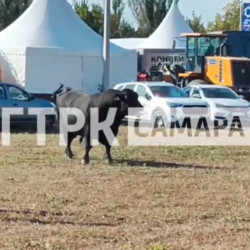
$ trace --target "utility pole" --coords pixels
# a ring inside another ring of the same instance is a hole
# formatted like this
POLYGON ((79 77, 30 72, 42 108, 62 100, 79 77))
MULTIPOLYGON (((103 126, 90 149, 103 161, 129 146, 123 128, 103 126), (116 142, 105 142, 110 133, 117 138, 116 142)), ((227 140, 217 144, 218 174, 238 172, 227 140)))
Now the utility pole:
POLYGON ((240 0, 240 14, 239 27, 239 31, 242 31, 242 22, 243 8, 243 0, 240 0))
POLYGON ((110 76, 109 78, 110 70, 110 0, 104 0, 104 23, 103 46, 103 78, 102 91, 105 90, 107 90, 109 87, 110 76))

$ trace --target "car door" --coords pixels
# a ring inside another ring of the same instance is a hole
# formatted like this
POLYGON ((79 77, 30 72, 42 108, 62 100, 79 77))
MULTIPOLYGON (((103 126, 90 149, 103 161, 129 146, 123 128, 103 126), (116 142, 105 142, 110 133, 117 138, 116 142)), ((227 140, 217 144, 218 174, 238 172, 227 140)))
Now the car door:
MULTIPOLYGON (((123 88, 119 89, 121 90, 128 89, 135 91, 136 85, 135 83, 127 83, 129 84, 125 84, 124 83, 123 88)), ((129 115, 125 117, 128 119, 133 119, 131 120, 137 119, 138 115, 136 114, 134 115, 129 115)))
POLYGON ((143 86, 139 84, 136 86, 135 92, 138 94, 138 98, 141 104, 144 106, 144 104, 148 103, 147 102, 147 100, 146 96, 147 92, 145 86, 143 86))
POLYGON ((13 107, 11 102, 8 98, 6 92, 5 86, 2 84, 0 84, 0 119, 2 119, 2 108, 4 108, 13 107))
POLYGON ((23 115, 17 115, 13 116, 13 121, 24 122, 29 122, 35 119, 34 118, 34 117, 28 115, 28 108, 32 106, 30 102, 30 96, 27 92, 16 86, 12 85, 8 85, 6 86, 8 98, 12 107, 21 108, 23 108, 23 115))
POLYGON ((138 95, 139 102, 144 106, 142 107, 144 107, 142 112, 140 112, 140 117, 143 119, 148 120, 151 112, 152 110, 152 99, 151 95, 147 89, 147 87, 141 84, 137 84, 135 91, 138 95))

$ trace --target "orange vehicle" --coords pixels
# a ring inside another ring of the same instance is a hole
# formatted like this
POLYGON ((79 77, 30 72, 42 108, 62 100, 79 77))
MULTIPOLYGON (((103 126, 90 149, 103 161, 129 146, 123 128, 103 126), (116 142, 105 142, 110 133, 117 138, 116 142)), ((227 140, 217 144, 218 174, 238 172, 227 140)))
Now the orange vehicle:
POLYGON ((202 33, 197 33, 183 34, 182 36, 187 38, 187 46, 186 53, 187 55, 186 72, 178 74, 181 80, 181 85, 186 86, 190 81, 199 80, 199 84, 203 82, 230 87, 242 95, 250 97, 250 36, 249 32, 237 32, 229 31, 227 32, 217 32, 201 34, 202 33))

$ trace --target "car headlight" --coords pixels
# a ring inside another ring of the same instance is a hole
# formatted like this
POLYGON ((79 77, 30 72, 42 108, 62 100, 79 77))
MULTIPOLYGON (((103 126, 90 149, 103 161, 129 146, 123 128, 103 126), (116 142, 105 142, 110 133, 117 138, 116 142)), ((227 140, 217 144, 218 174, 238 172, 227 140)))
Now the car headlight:
POLYGON ((172 108, 182 107, 183 105, 184 104, 174 103, 167 102, 167 105, 172 108))

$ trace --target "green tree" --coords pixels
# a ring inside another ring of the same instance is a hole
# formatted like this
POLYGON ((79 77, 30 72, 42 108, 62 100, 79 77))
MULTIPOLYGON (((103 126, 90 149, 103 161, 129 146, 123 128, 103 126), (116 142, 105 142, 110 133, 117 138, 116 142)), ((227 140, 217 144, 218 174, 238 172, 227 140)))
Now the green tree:
POLYGON ((4 29, 17 19, 29 6, 31 4, 32 0, 0 0, 0 30, 4 29))
MULTIPOLYGON (((75 0, 74 7, 76 12, 84 22, 100 35, 104 34, 103 33, 103 24, 104 14, 103 9, 100 5, 96 4, 88 5, 88 1, 86 0, 82 0, 81 2, 77 1, 77 3, 75 0)), ((111 38, 130 37, 135 36, 136 32, 134 28, 126 21, 122 18, 125 7, 123 0, 113 0, 112 2, 111 21, 111 38)))
POLYGON ((80 1, 82 2, 75 2, 74 5, 75 12, 79 15, 79 17, 89 25, 93 30, 100 34, 102 34, 103 30, 103 10, 101 6, 97 4, 93 4, 90 6, 88 5, 88 1, 84 0, 80 1))
POLYGON ((199 16, 196 15, 194 11, 192 14, 192 18, 189 19, 188 17, 187 22, 194 32, 202 33, 206 32, 206 31, 203 20, 201 15, 199 16))
POLYGON ((240 0, 235 0, 231 3, 230 3, 223 8, 224 10, 224 14, 217 14, 214 22, 210 22, 208 25, 208 30, 211 31, 231 30, 235 30, 235 31, 239 30, 240 16, 240 9, 241 3, 240 5, 240 0))
POLYGON ((125 6, 122 0, 113 0, 112 3, 112 7, 111 24, 111 37, 120 37, 120 28, 122 17, 125 7, 125 6))
POLYGON ((131 37, 135 36, 136 32, 134 28, 131 24, 124 20, 123 15, 125 7, 123 0, 113 0, 112 2, 112 6, 111 25, 111 37, 114 38, 131 37))
POLYGON ((224 30, 224 20, 222 15, 218 14, 217 14, 214 21, 213 22, 209 22, 207 27, 208 31, 220 31, 224 30))
POLYGON ((112 2, 112 6, 113 16, 114 16, 120 21, 123 15, 124 9, 125 9, 125 5, 123 1, 124 0, 113 0, 112 2))
POLYGON ((135 29, 131 24, 124 20, 122 20, 120 24, 119 31, 119 36, 114 38, 125 38, 136 37, 137 35, 137 33, 135 29))
POLYGON ((174 1, 178 2, 178 0, 128 0, 129 5, 135 18, 137 21, 139 26, 138 31, 139 36, 149 36, 160 24, 166 15, 171 6, 174 1))

